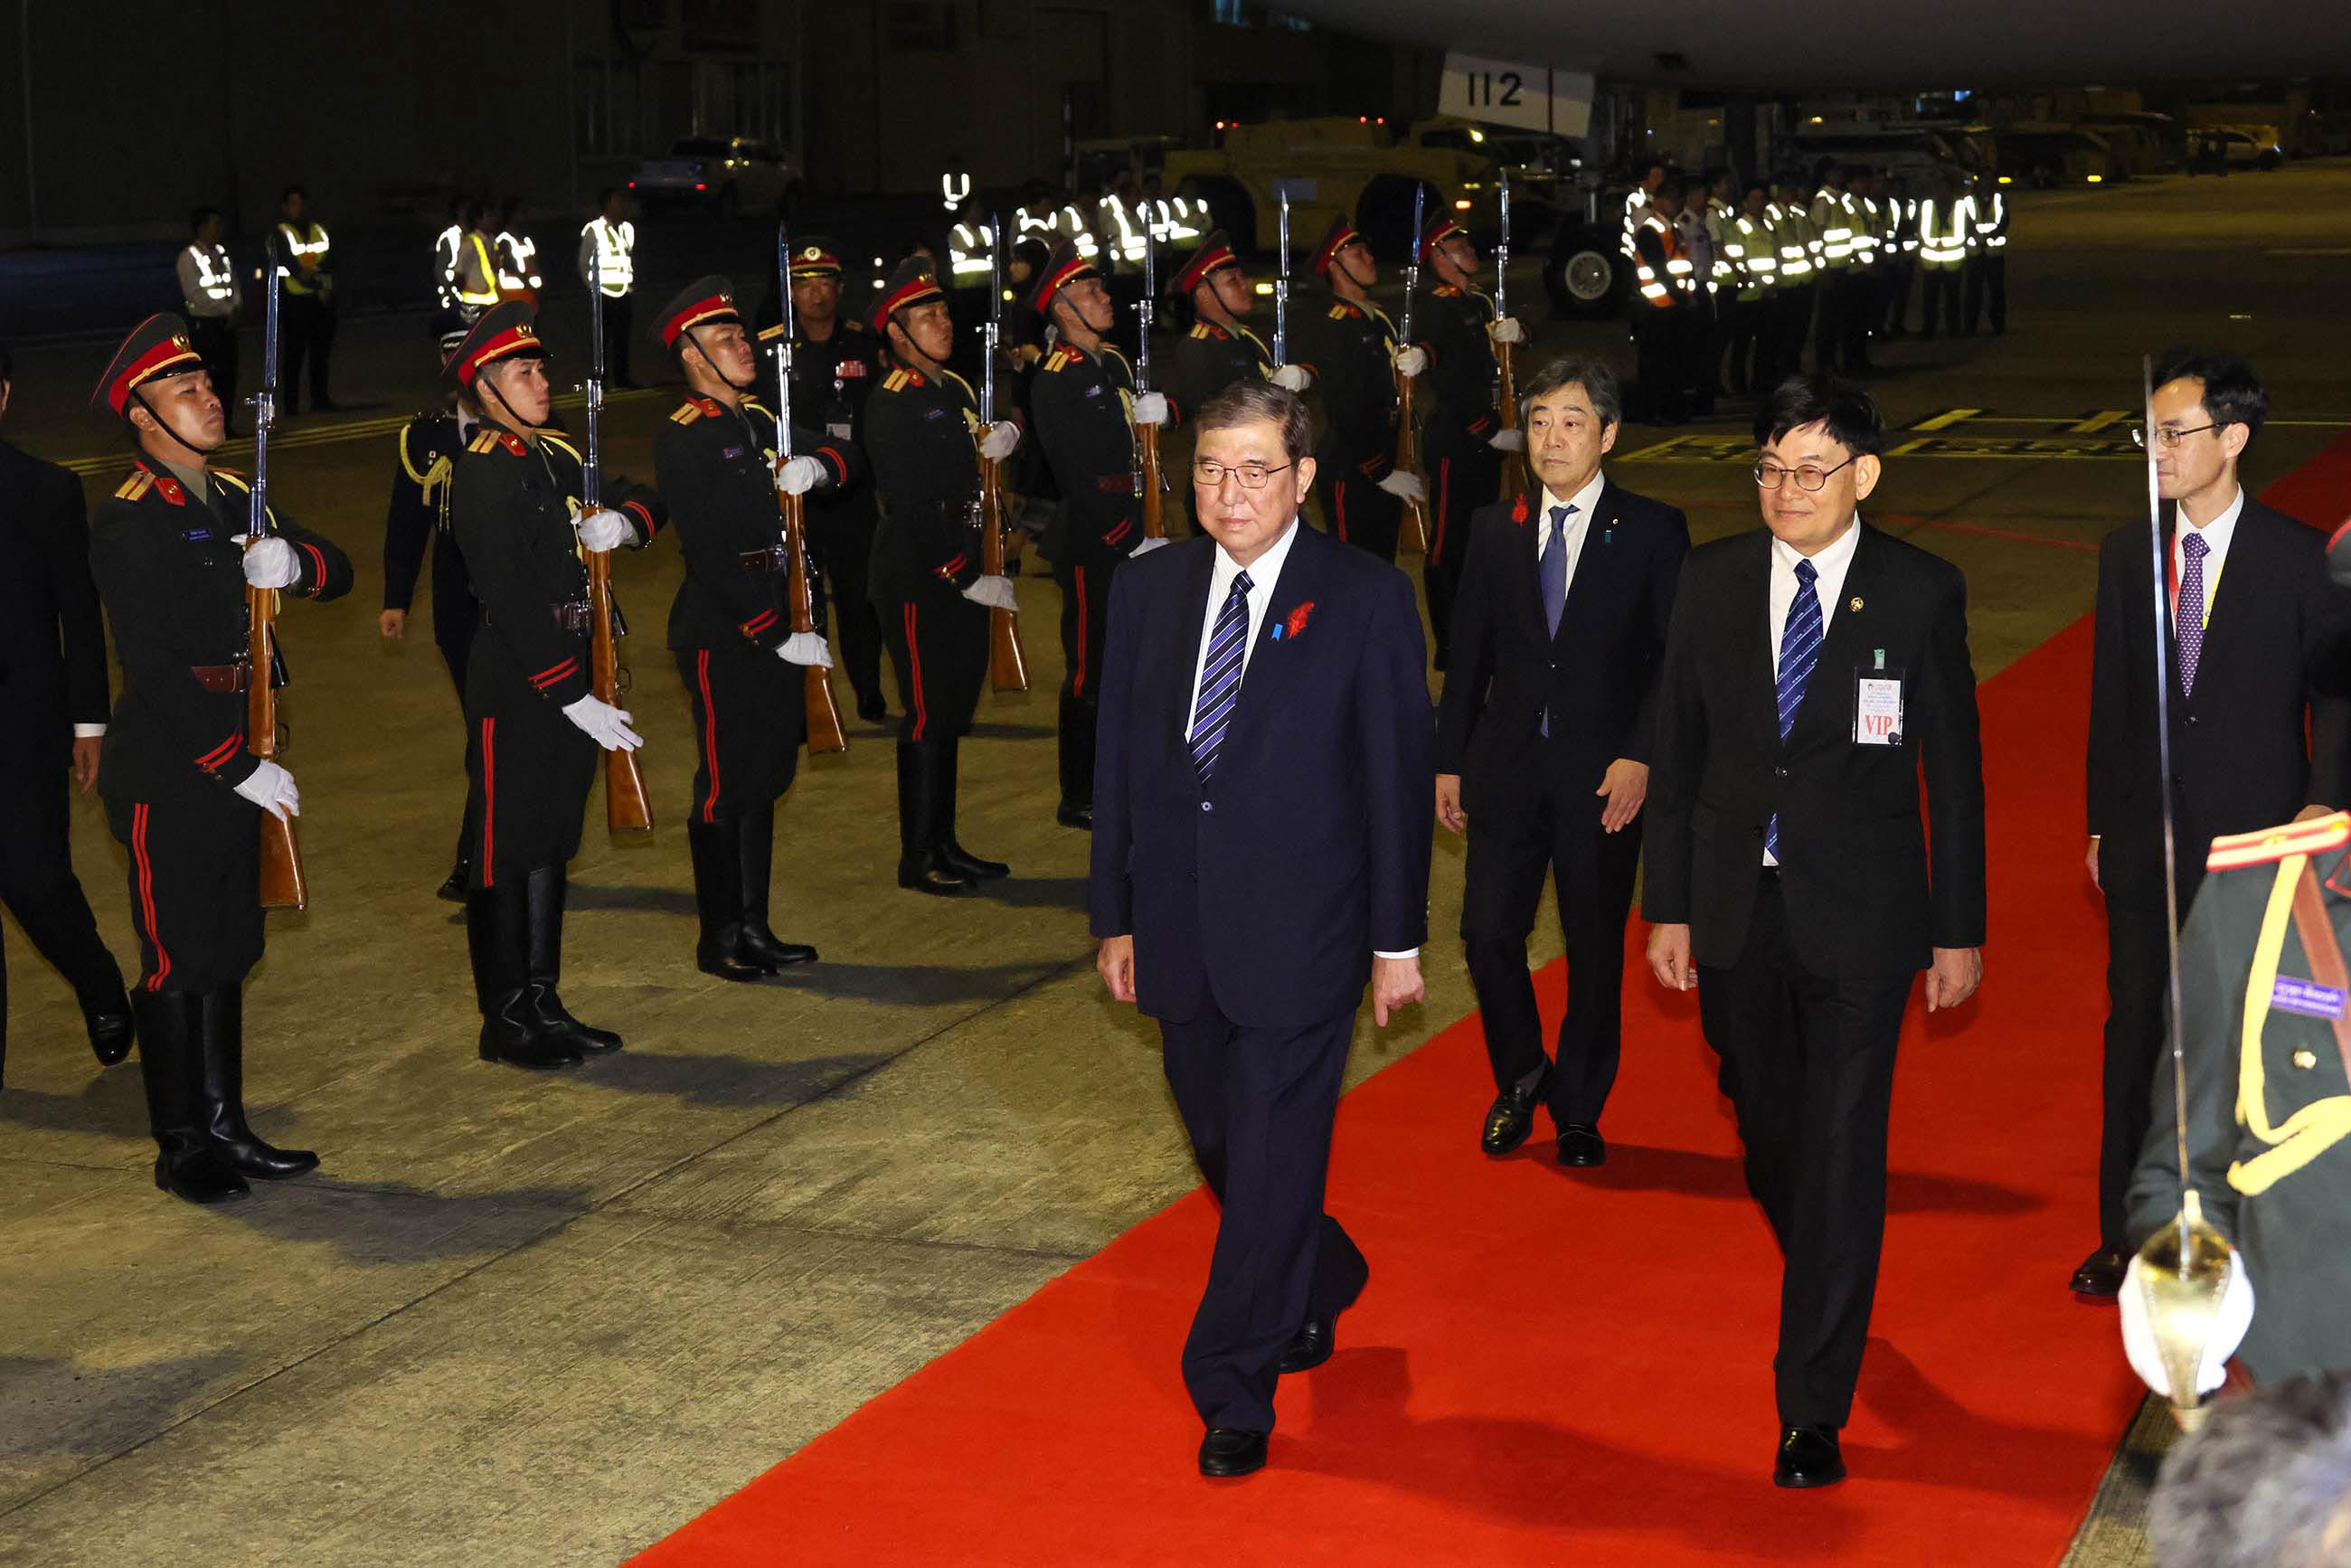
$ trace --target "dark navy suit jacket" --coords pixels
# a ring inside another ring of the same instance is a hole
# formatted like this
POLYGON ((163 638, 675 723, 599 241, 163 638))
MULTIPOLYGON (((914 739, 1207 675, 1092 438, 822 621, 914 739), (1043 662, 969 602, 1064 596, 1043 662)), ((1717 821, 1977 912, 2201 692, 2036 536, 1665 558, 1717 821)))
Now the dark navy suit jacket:
POLYGON ((1434 803, 1432 724, 1421 623, 1408 578, 1369 554, 1297 525, 1209 786, 1204 790, 1186 739, 1217 544, 1202 536, 1123 564, 1113 581, 1099 726, 1090 905, 1095 936, 1134 936, 1138 1006, 1154 1018, 1186 1022, 1215 1010, 1244 1028, 1297 1028, 1332 1019, 1359 1007, 1374 952, 1415 949, 1425 941, 1434 803))

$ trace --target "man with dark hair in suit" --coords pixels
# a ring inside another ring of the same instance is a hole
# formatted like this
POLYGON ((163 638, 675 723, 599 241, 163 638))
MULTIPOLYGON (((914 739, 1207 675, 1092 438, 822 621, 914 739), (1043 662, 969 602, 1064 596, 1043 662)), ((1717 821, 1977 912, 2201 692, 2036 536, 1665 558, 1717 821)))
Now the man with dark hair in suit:
POLYGON ((1455 656, 1445 679, 1437 731, 1437 821, 1469 838, 1461 931, 1499 1093, 1485 1119, 1480 1144, 1490 1155, 1510 1154, 1530 1134, 1537 1104, 1549 1105, 1562 1165, 1593 1166, 1606 1158, 1598 1122, 1618 1063, 1625 927, 1638 865, 1656 679, 1688 534, 1682 512, 1619 487, 1600 466, 1621 430, 1622 394, 1614 373, 1600 361, 1568 357, 1541 367, 1521 390, 1520 408, 1536 486, 1476 513, 1456 616, 1455 656), (1547 872, 1554 876, 1571 984, 1554 1060, 1544 1051, 1526 950, 1547 872))
MULTIPOLYGON (((2264 388, 2247 364, 2228 355, 2173 350, 2154 367, 2153 428, 2138 434, 2152 443, 2168 547, 2167 580, 2172 613, 2162 679, 2168 681, 2179 917, 2186 919, 2215 836, 2252 831, 2351 804, 2351 697, 2346 688, 2351 598, 2326 579, 2321 534, 2246 496, 2239 481, 2239 462, 2267 413, 2264 388)), ((2088 868, 2106 898, 2109 954, 2098 1246, 2074 1272, 2070 1288, 2093 1299, 2113 1299, 2128 1262, 2127 1190, 2149 1122, 2149 1098, 2163 1044, 2170 957, 2165 899, 2157 721, 2157 646, 2148 524, 2139 519, 2109 533, 2101 548, 2087 766, 2088 868)))
MULTIPOLYGON (((70 861, 68 776, 87 795, 96 784, 109 707, 107 662, 99 597, 89 567, 87 515, 80 482, 71 472, 32 456, 0 437, 0 547, 12 567, 0 576, 0 689, 5 689, 15 732, 0 760, 0 897, 36 949, 72 984, 82 1007, 92 1048, 103 1066, 122 1061, 132 1041, 131 1014, 120 969, 102 940, 70 861)), ((0 348, 0 418, 4 420, 13 385, 12 356, 0 348)), ((5 964, 0 961, 0 1072, 5 1071, 7 1031, 5 964)))
POLYGON ((1652 972, 1670 989, 1698 988, 1701 1023, 1738 1117, 1747 1179, 1785 1259, 1774 1378, 1782 1428, 1773 1480, 1783 1488, 1827 1486, 1845 1475, 1839 1445, 1865 1344, 1885 1218, 1886 1133, 1896 1041, 1917 970, 1930 1011, 1964 1003, 1980 980, 1985 913, 1983 795, 1975 683, 1968 652, 1963 576, 1947 561, 1862 523, 1856 509, 1880 480, 1884 426, 1873 402, 1851 384, 1819 376, 1786 380, 1757 412, 1762 528, 1708 543, 1689 554, 1672 620, 1656 702, 1644 895, 1652 972))
POLYGON ((1159 1020, 1165 1073, 1203 1175, 1223 1207, 1207 1283, 1182 1357, 1185 1380, 1207 1430, 1197 1458, 1203 1475, 1242 1476, 1263 1466, 1278 1375, 1320 1365, 1333 1351, 1335 1320, 1364 1286, 1369 1265, 1322 1203, 1331 1135, 1348 1044, 1367 981, 1377 1023, 1424 995, 1417 954, 1425 936, 1433 789, 1421 624, 1408 579, 1379 559, 1298 523, 1315 471, 1307 412, 1292 392, 1243 380, 1198 409, 1193 489, 1205 536, 1125 563, 1114 580, 1101 700, 1089 911, 1110 993, 1159 1020))

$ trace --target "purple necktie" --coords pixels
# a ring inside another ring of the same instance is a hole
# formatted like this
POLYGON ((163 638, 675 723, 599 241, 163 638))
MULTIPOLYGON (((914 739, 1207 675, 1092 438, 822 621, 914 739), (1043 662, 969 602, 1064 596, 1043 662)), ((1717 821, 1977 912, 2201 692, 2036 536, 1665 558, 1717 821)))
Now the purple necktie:
POLYGON ((2205 583, 2203 559, 2210 549, 2207 540, 2199 532, 2190 532, 2182 538, 2182 550, 2185 559, 2175 610, 2175 634, 2182 695, 2192 695, 2205 632, 2205 583))

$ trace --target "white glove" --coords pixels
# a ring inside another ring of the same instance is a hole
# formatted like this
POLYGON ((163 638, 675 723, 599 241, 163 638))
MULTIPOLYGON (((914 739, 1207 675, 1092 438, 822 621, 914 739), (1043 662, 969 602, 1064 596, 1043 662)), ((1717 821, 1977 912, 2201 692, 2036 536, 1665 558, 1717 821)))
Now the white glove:
POLYGON ((820 667, 829 670, 834 666, 826 640, 820 634, 812 631, 790 633, 776 652, 782 660, 794 665, 820 667))
POLYGON ((1134 423, 1139 425, 1159 425, 1167 423, 1169 413, 1167 400, 1164 394, 1155 392, 1138 394, 1134 401, 1134 423))
POLYGON ((630 727, 632 716, 627 712, 600 700, 591 695, 567 705, 561 710, 566 717, 606 750, 634 750, 643 745, 642 739, 630 727))
POLYGON ((589 551, 599 552, 608 551, 629 540, 633 532, 628 520, 617 511, 601 508, 581 517, 577 530, 581 543, 589 551))
POLYGON ((980 455, 989 462, 999 462, 1010 455, 1019 444, 1021 433, 1019 424, 1009 421, 998 421, 984 428, 979 444, 980 455))
POLYGON ((1128 559, 1135 559, 1166 546, 1170 541, 1165 538, 1154 538, 1146 537, 1139 541, 1129 553, 1128 559))
POLYGON ((1395 360, 1395 367, 1399 374, 1407 378, 1416 378, 1426 371, 1429 358, 1425 350, 1417 346, 1408 345, 1396 350, 1395 360))
POLYGON ((1488 325, 1490 340, 1498 344, 1520 344, 1527 340, 1521 324, 1516 318, 1501 317, 1488 325))
POLYGON ((817 486, 826 476, 825 465, 814 457, 803 455, 790 458, 782 466, 778 479, 779 487, 788 495, 801 496, 817 486))
POLYGON ((1416 475, 1404 469, 1396 469, 1378 482, 1377 488, 1411 503, 1424 503, 1426 497, 1425 482, 1416 475))
POLYGON ((235 792, 280 821, 300 814, 298 791, 290 772, 277 764, 264 759, 245 780, 234 787, 235 792))
POLYGON ((1010 578, 998 575, 981 576, 969 587, 962 591, 963 597, 975 602, 998 610, 1017 611, 1018 605, 1015 585, 1010 578))
POLYGON ((1311 387, 1314 377, 1305 367, 1294 364, 1285 364, 1274 370, 1270 379, 1273 384, 1294 393, 1301 394, 1311 387))
POLYGON ((284 589, 298 581, 299 569, 291 546, 285 539, 273 536, 264 536, 246 544, 243 559, 243 572, 246 581, 254 588, 264 590, 284 589))
POLYGON ((1496 450, 1507 453, 1523 453, 1526 444, 1524 431, 1517 429, 1502 429, 1489 438, 1489 446, 1496 450))
MULTIPOLYGON (((2200 1395, 2219 1388, 2225 1379, 2225 1363, 2240 1344, 2250 1325, 2254 1308, 2252 1288, 2241 1255, 2232 1261, 2230 1279, 2197 1375, 2197 1392, 2200 1395)), ((2126 1356, 2134 1371, 2159 1396, 2169 1398, 2172 1392, 2147 1315, 2140 1260, 2134 1256, 2126 1270, 2118 1297, 2120 1323, 2126 1356)))

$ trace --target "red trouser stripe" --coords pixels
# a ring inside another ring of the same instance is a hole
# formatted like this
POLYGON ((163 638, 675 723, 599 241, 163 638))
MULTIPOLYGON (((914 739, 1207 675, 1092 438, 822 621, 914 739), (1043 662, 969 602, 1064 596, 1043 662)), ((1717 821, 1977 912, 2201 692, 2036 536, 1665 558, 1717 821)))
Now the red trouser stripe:
POLYGON ((1446 525, 1449 511, 1449 476, 1450 457, 1440 460, 1440 477, 1439 502, 1435 539, 1427 552, 1428 559, 1433 563, 1441 559, 1446 534, 1446 525))
POLYGON ((150 808, 145 802, 134 805, 131 846, 135 865, 141 914, 148 941, 156 952, 157 968, 144 982, 144 988, 156 992, 172 966, 161 938, 152 895, 152 872, 146 841, 150 808))
POLYGON ((484 717, 481 722, 481 744, 484 795, 480 859, 483 885, 486 888, 495 885, 494 859, 495 763, 494 743, 495 718, 484 717))
POLYGON ((914 721, 911 739, 917 741, 923 740, 926 723, 926 705, 925 700, 917 628, 917 607, 910 602, 904 606, 905 631, 914 714, 914 721))
POLYGON ((697 678, 704 713, 704 740, 705 760, 709 780, 708 792, 703 803, 702 817, 705 823, 715 822, 715 806, 720 785, 720 769, 716 737, 717 719, 709 680, 710 650, 705 649, 697 653, 697 678))
POLYGON ((1082 695, 1086 686, 1089 624, 1089 611, 1086 589, 1086 569, 1081 565, 1074 569, 1078 605, 1077 666, 1072 684, 1072 695, 1082 695))

